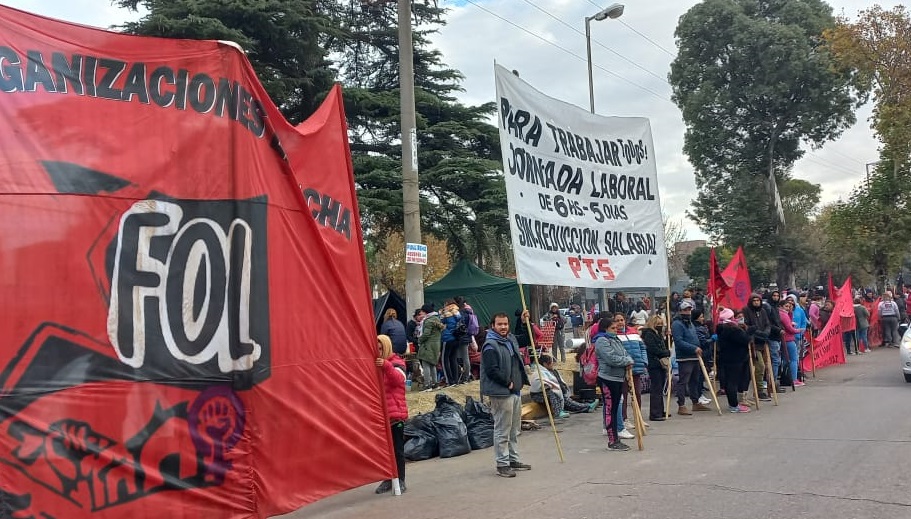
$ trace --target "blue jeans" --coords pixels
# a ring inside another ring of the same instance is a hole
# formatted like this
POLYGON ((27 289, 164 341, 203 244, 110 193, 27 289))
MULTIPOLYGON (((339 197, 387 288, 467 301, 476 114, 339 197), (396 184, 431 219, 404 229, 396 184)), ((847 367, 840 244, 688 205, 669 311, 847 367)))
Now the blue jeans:
POLYGON ((857 329, 858 348, 861 342, 863 344, 865 352, 870 350, 868 339, 868 328, 857 329))
POLYGON ((792 380, 797 380, 798 372, 798 357, 799 355, 796 341, 788 341, 786 345, 789 357, 789 362, 791 370, 791 374, 792 380))
POLYGON ((781 362, 781 343, 777 341, 771 341, 770 339, 769 343, 769 348, 772 366, 772 373, 768 376, 776 381, 776 387, 777 385, 777 379, 781 362))

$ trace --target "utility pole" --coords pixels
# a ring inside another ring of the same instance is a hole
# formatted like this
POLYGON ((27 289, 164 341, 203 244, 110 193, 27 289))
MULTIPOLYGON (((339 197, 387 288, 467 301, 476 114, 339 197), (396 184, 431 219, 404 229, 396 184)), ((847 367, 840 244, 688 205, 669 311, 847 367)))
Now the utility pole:
MULTIPOLYGON (((411 18, 411 0, 398 0, 398 21, 400 77, 401 129, 402 151, 403 226, 405 242, 421 244, 421 222, 420 218, 418 166, 413 63, 413 48, 411 18)), ((415 310, 423 305, 423 268, 421 264, 406 263, 406 304, 409 318, 415 310)))

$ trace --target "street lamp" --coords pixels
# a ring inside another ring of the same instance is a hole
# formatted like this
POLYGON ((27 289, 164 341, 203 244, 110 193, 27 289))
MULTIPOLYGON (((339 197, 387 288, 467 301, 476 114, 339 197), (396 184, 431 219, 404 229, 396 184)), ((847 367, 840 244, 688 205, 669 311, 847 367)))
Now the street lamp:
MULTIPOLYGON (((591 20, 600 21, 610 18, 613 19, 619 18, 623 13, 624 9, 624 4, 615 3, 602 10, 592 16, 585 17, 585 31, 587 52, 588 83, 590 102, 590 111, 593 115, 595 111, 593 83, 591 43, 590 24, 591 20)), ((599 305, 602 312, 607 310, 605 289, 602 288, 598 290, 599 305)))
POLYGON ((614 19, 619 18, 624 12, 624 4, 615 3, 600 11, 593 16, 585 17, 585 31, 587 50, 588 82, 590 101, 590 108, 591 114, 595 112, 593 84, 591 46, 590 23, 592 20, 601 21, 609 18, 614 19))

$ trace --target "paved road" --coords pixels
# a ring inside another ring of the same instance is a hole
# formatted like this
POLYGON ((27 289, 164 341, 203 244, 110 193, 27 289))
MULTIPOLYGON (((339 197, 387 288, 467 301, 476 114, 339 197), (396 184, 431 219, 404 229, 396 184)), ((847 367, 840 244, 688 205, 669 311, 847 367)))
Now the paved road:
POLYGON ((643 452, 609 453, 596 415, 573 416, 560 429, 566 461, 560 464, 549 429, 520 435, 520 450, 523 460, 534 467, 511 480, 495 476, 492 449, 457 458, 431 460, 407 465, 409 490, 403 497, 373 495, 373 485, 356 489, 310 505, 285 518, 457 519, 472 518, 613 518, 784 519, 797 518, 846 519, 850 518, 911 519, 911 438, 911 384, 905 384, 899 369, 898 350, 885 348, 864 356, 850 357, 847 365, 827 368, 798 392, 782 394, 778 408, 766 403, 760 411, 744 415, 703 413, 652 424, 643 452))

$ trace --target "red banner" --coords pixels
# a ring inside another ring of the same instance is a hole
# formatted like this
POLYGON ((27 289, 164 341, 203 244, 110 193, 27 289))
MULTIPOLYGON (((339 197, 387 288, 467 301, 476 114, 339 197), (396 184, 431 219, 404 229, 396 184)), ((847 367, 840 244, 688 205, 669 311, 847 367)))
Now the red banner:
POLYGON ((868 339, 870 347, 878 347, 882 345, 882 332, 878 310, 879 303, 883 300, 878 297, 875 301, 871 302, 864 300, 863 304, 870 314, 870 326, 868 330, 868 339))
POLYGON ((805 373, 809 373, 814 365, 818 369, 835 364, 844 364, 846 360, 843 338, 843 332, 855 329, 853 325, 854 319, 851 283, 850 276, 838 291, 838 296, 833 311, 832 316, 816 338, 810 334, 810 339, 813 345, 813 359, 808 355, 802 361, 802 369, 805 373), (846 328, 847 324, 851 324, 851 328, 846 328))
POLYGON ((0 6, 0 191, 0 323, 5 338, 0 357, 0 503, 12 516, 66 519, 164 516, 251 518, 280 514, 339 491, 392 476, 394 465, 379 376, 360 229, 339 91, 334 91, 316 116, 297 130, 286 123, 258 81, 243 52, 231 44, 132 37, 55 21, 0 6), (331 315, 344 317, 341 326, 326 326, 331 315))

